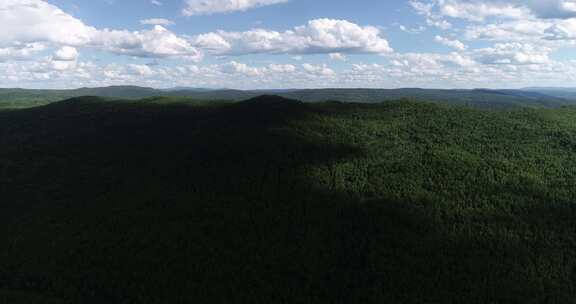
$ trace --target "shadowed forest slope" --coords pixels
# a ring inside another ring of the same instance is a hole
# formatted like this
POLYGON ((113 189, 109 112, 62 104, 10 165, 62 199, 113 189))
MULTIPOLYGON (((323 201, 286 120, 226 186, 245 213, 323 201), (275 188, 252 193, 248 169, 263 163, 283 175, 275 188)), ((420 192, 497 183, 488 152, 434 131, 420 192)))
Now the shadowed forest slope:
POLYGON ((104 101, 97 98, 78 98, 26 110, 0 112, 0 238, 0 301, 9 303, 363 303, 576 303, 576 109, 491 111, 413 102, 392 102, 384 104, 304 103, 273 96, 265 96, 238 103, 205 104, 150 101, 104 101))

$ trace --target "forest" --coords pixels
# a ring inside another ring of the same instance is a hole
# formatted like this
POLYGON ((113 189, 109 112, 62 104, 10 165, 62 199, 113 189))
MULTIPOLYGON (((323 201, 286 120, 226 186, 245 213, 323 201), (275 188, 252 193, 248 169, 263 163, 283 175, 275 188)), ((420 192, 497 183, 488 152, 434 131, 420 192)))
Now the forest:
POLYGON ((148 97, 141 99, 79 97, 28 108, 13 108, 0 111, 0 262, 0 302, 15 304, 43 303, 52 304, 277 303, 479 303, 576 303, 576 107, 569 104, 511 107, 481 107, 408 99, 361 103, 333 101, 309 103, 278 96, 260 96, 238 102, 226 101, 211 102, 182 97, 148 97))

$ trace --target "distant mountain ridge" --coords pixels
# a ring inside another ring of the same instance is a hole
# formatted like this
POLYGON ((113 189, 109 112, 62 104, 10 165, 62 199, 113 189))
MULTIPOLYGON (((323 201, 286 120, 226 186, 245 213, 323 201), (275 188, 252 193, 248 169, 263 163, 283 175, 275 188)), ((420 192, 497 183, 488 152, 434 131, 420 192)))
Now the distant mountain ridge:
POLYGON ((567 99, 574 100, 576 101, 576 87, 531 87, 522 89, 524 91, 536 92, 550 96, 567 99))
POLYGON ((561 91, 572 92, 576 92, 576 87, 526 87, 528 88, 523 88, 520 90, 529 91, 561 91))
POLYGON ((44 104, 69 98, 84 96, 93 96, 110 98, 137 99, 162 96, 190 98, 200 100, 220 100, 237 101, 249 99, 262 95, 277 95, 287 98, 300 100, 305 102, 338 101, 345 102, 376 103, 407 98, 416 100, 443 103, 458 104, 483 108, 538 107, 556 108, 566 105, 576 104, 576 89, 529 88, 520 90, 466 89, 427 89, 413 88, 391 89, 298 89, 254 90, 214 89, 205 88, 177 87, 170 89, 156 89, 148 87, 130 86, 108 86, 110 87, 84 88, 66 90, 0 89, 0 107, 24 107, 44 104))

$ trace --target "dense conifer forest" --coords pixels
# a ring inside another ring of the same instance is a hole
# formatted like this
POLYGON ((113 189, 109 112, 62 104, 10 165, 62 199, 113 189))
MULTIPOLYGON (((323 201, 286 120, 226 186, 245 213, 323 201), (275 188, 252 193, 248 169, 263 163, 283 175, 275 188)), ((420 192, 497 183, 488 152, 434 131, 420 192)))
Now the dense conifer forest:
POLYGON ((518 107, 496 110, 403 100, 380 103, 303 102, 272 96, 263 96, 240 102, 197 102, 183 98, 150 98, 142 100, 117 100, 88 97, 75 98, 38 107, 0 111, 0 279, 0 302, 15 304, 43 303, 132 304, 199 303, 523 303, 576 303, 576 108, 568 106, 547 108, 518 107))

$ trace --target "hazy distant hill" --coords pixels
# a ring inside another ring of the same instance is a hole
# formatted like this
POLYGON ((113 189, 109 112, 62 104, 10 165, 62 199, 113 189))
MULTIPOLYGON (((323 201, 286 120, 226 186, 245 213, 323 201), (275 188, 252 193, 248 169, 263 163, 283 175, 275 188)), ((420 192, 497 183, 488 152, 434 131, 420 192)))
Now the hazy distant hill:
POLYGON ((71 90, 45 90, 23 89, 0 89, 0 108, 23 108, 45 104, 69 98, 84 96, 91 96, 136 99, 154 96, 163 95, 163 92, 152 88, 133 86, 109 86, 111 87, 91 88, 82 88, 71 90))
POLYGON ((567 99, 574 100, 576 100, 576 88, 564 87, 531 87, 529 88, 522 89, 525 91, 536 92, 546 95, 567 99))
POLYGON ((176 87, 163 89, 161 90, 166 92, 181 91, 194 91, 201 92, 210 91, 214 91, 214 89, 206 88, 187 87, 177 86, 179 87, 176 87))
POLYGON ((162 95, 162 91, 155 89, 146 87, 132 86, 109 86, 111 87, 93 88, 84 88, 73 90, 71 91, 73 95, 82 96, 94 96, 105 97, 128 98, 142 98, 159 95, 162 95))
MULTIPOLYGON (((315 89, 293 90, 234 90, 230 89, 214 90, 177 90, 168 92, 150 91, 142 91, 155 95, 189 97, 202 100, 228 100, 239 101, 265 94, 273 94, 288 98, 301 100, 307 102, 318 102, 332 100, 344 102, 376 103, 407 98, 423 101, 461 104, 486 108, 497 108, 523 106, 550 107, 558 107, 568 102, 561 98, 537 93, 518 90, 446 90, 408 88, 404 89, 315 89)), ((107 88, 100 88, 99 90, 109 93, 107 88)), ((93 94, 97 96, 111 96, 109 95, 93 94)), ((130 96, 117 96, 121 97, 132 97, 130 96)))
POLYGON ((113 86, 97 88, 83 88, 72 90, 36 90, 14 89, 0 89, 0 107, 22 108, 44 104, 68 98, 84 96, 92 96, 131 99, 135 99, 159 96, 186 97, 201 100, 220 100, 239 101, 266 94, 273 94, 288 98, 296 99, 308 102, 318 102, 332 100, 344 102, 376 103, 407 98, 422 101, 458 104, 484 108, 539 107, 553 108, 572 103, 576 101, 568 98, 570 94, 565 92, 555 91, 548 94, 544 91, 518 90, 489 90, 485 89, 469 90, 448 90, 411 88, 399 89, 316 89, 294 90, 241 90, 223 89, 215 90, 200 88, 178 88, 163 90, 134 86, 113 86))
POLYGON ((405 89, 335 89, 313 90, 303 90, 291 92, 281 95, 286 97, 300 99, 306 101, 312 101, 335 100, 346 102, 378 102, 408 98, 423 101, 459 104, 485 108, 503 108, 521 106, 554 107, 560 106, 566 103, 562 98, 542 95, 525 94, 527 92, 512 90, 447 90, 427 89, 407 88, 405 89))
POLYGON ((528 88, 524 88, 521 90, 530 91, 558 91, 571 92, 575 92, 576 94, 576 87, 526 87, 528 88))

